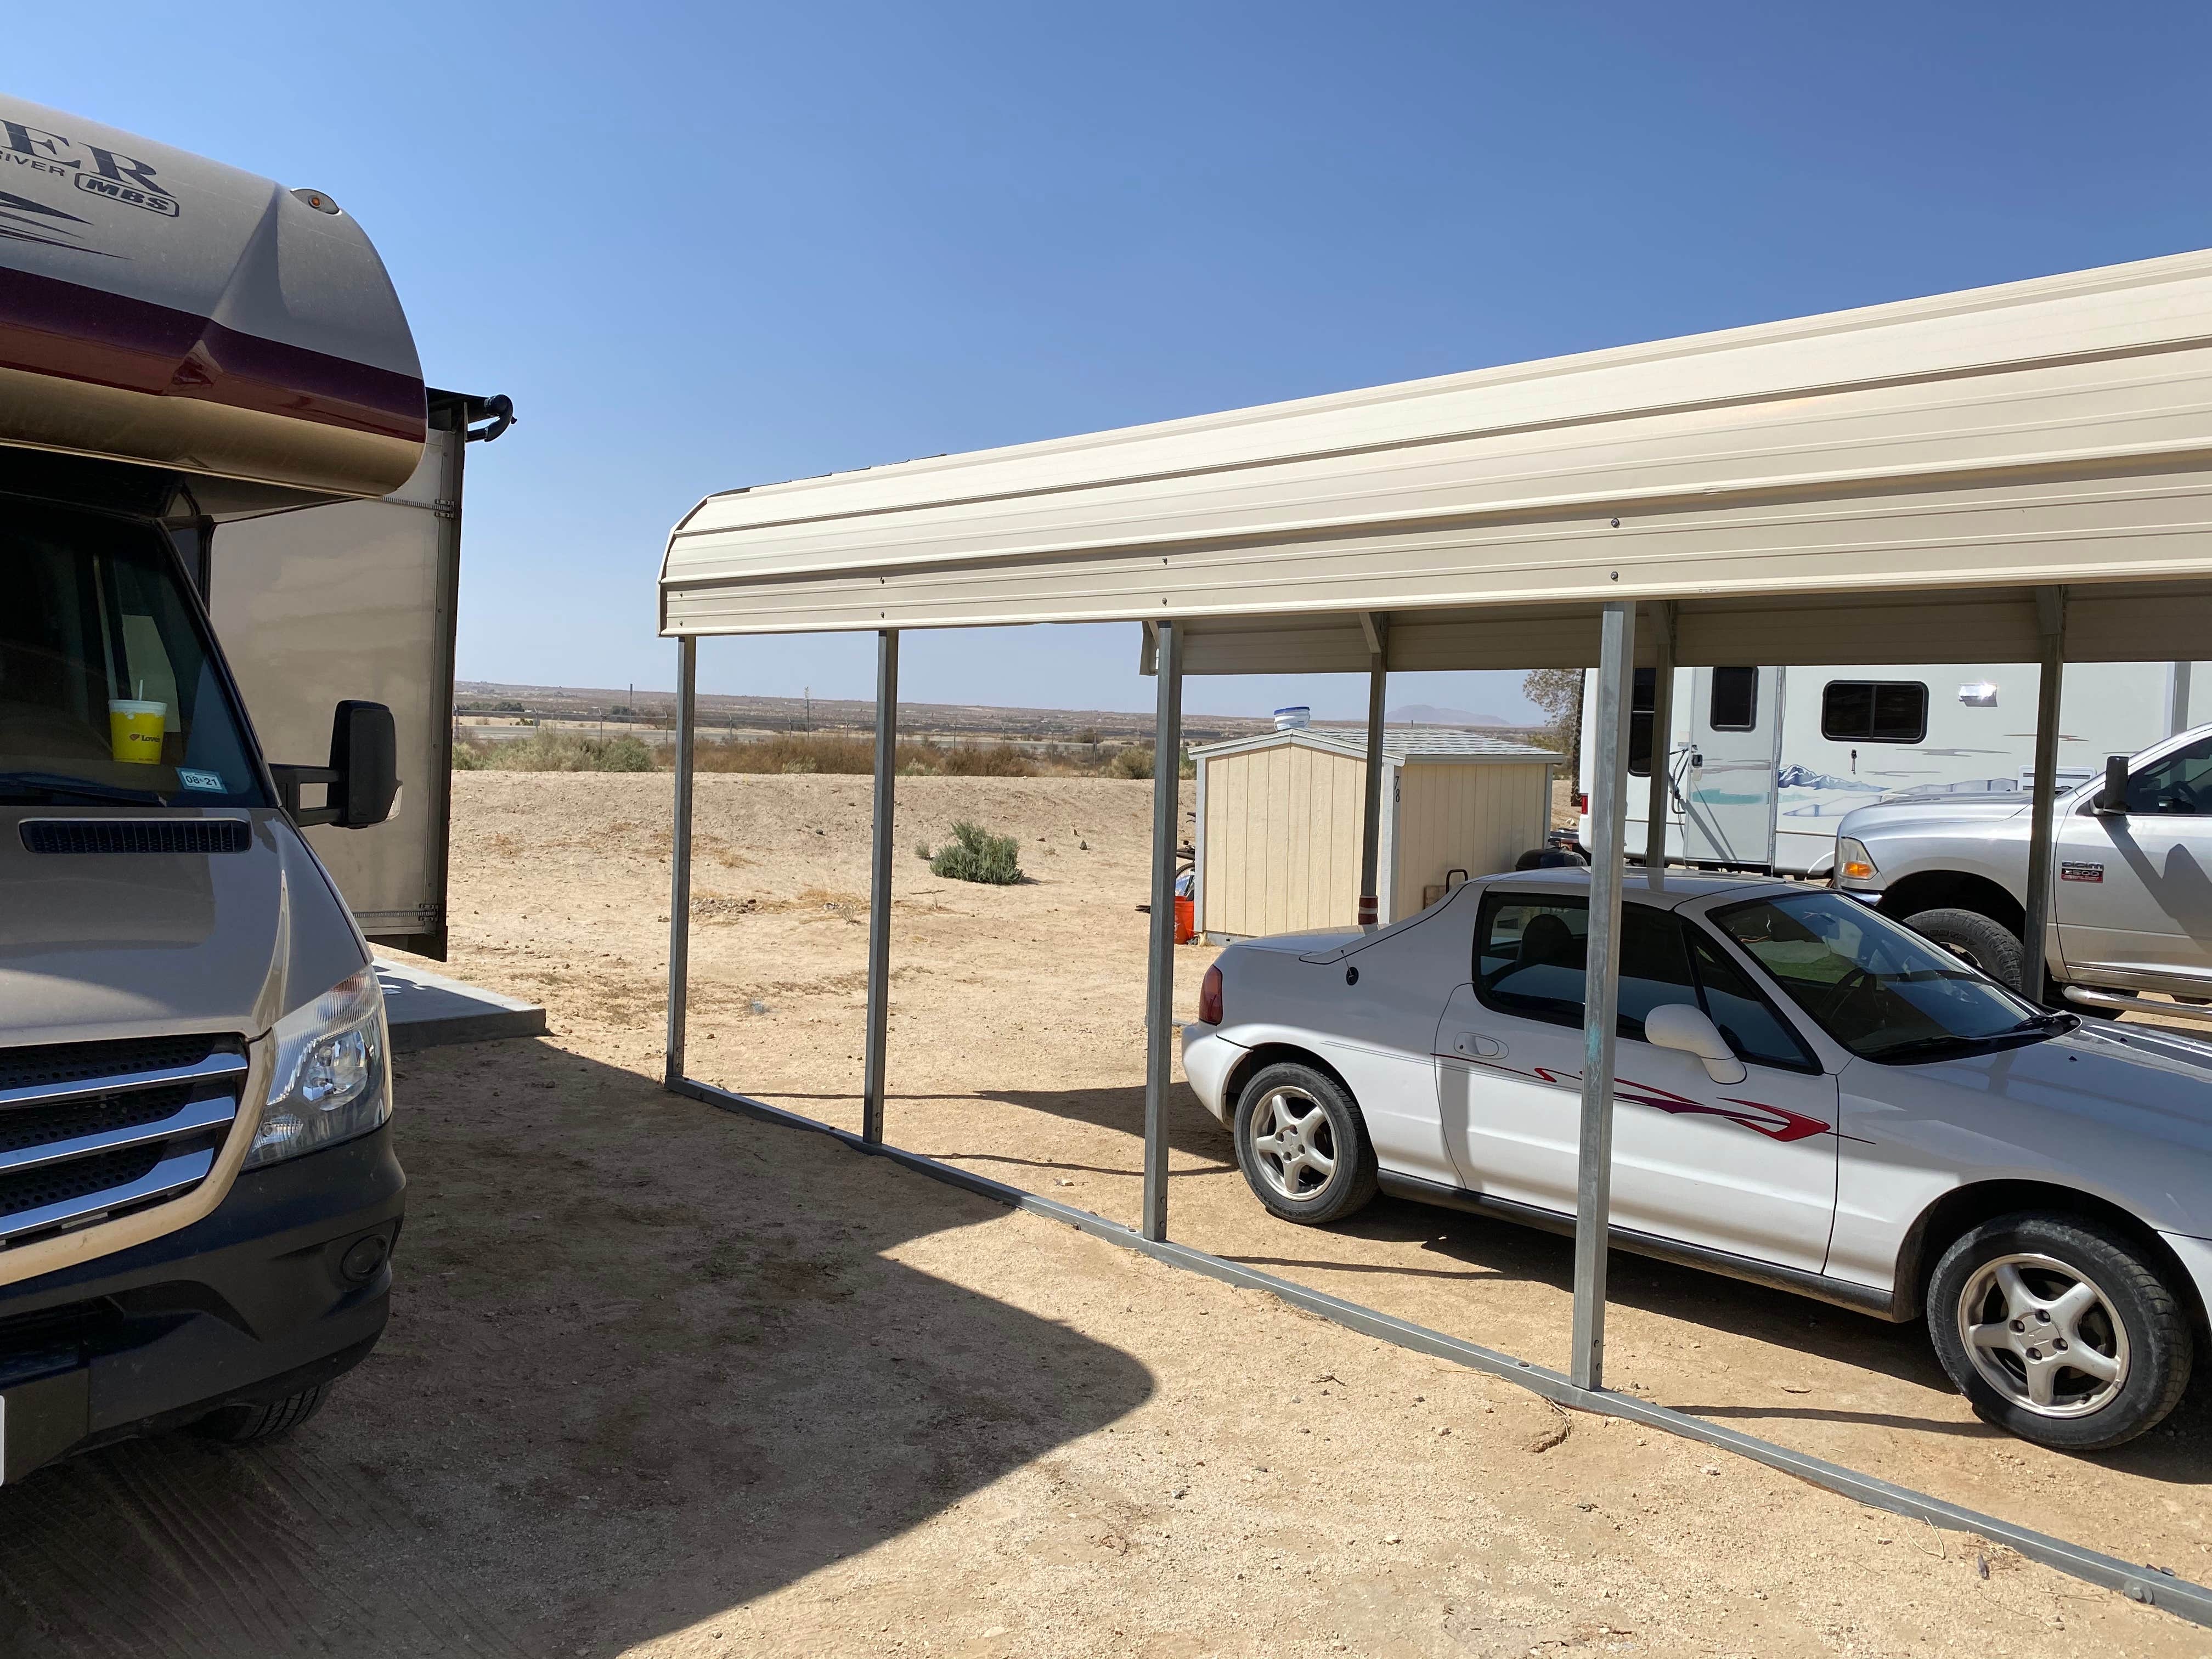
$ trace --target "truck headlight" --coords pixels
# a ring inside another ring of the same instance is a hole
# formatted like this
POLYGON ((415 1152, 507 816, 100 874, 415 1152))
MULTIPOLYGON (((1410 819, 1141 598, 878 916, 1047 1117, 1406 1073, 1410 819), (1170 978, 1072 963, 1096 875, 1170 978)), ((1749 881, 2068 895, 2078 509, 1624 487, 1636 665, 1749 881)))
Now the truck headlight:
POLYGON ((365 968, 278 1021, 272 1033, 276 1049, 267 1101, 243 1167, 249 1170, 308 1152, 368 1133, 386 1121, 391 1110, 387 1032, 382 994, 372 968, 365 968))
POLYGON ((1878 872, 1866 847, 1857 839, 1840 836, 1838 840, 1835 866, 1839 880, 1861 881, 1871 879, 1878 872))

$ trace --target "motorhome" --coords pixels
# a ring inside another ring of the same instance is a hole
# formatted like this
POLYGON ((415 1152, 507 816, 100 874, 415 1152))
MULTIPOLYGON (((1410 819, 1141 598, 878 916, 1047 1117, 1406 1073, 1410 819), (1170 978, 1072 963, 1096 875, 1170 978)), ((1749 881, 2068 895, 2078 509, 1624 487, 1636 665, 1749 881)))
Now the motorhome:
MULTIPOLYGON (((407 512, 407 495, 447 479, 480 404, 428 395, 406 318, 376 250, 342 204, 52 110, 0 98, 0 1481, 106 1440, 189 1424, 221 1440, 247 1441, 300 1422, 384 1329, 405 1182, 392 1147, 389 1034, 365 936, 308 837, 363 836, 441 797, 421 766, 422 708, 400 726, 386 698, 412 671, 371 667, 375 625, 331 608, 341 555, 312 532, 313 514, 407 512)), ((409 902, 383 927, 428 939, 422 903, 409 902)))
MULTIPOLYGON (((1668 857, 1701 868, 1826 877, 1832 865, 1838 823, 1850 811, 1893 796, 2026 790, 2031 783, 2039 674, 2035 665, 1966 663, 1913 666, 1705 667, 1674 672, 1670 727, 1664 744, 1654 744, 1655 671, 1638 670, 1632 712, 1627 846, 1646 846, 1651 769, 1656 758, 1668 776, 1668 857)), ((2101 774, 2108 754, 2134 752, 2212 717, 2212 663, 2069 665, 2063 681, 2058 777, 2065 787, 2101 774)), ((1587 847, 1590 758, 1585 744, 1577 787, 1583 844, 1587 847)), ((1585 674, 1583 731, 1595 730, 1595 672, 1585 674)))

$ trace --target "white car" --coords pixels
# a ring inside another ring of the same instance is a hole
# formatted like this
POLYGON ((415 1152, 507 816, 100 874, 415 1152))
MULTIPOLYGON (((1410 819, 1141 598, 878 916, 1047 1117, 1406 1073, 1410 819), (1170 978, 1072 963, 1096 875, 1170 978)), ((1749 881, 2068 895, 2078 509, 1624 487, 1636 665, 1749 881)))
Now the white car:
MULTIPOLYGON (((1767 879, 1669 875, 1658 892, 1638 870, 1627 879, 1622 932, 1612 1217, 1617 1246, 1790 1289, 1899 1322, 1925 1315, 1937 1357, 1981 1416, 2031 1441, 2066 1450, 2112 1447, 2157 1425, 2182 1397, 2212 1292, 2212 1045, 2156 1029, 2094 1024, 2034 1006, 1913 933, 1838 893, 1767 879)), ((1263 1205, 1291 1222, 1333 1223, 1383 1193, 1571 1231, 1576 1204, 1589 872, 1556 868, 1479 878, 1390 928, 1239 940, 1209 969, 1183 1049, 1186 1073, 1204 1104, 1232 1131, 1239 1165, 1263 1205)))

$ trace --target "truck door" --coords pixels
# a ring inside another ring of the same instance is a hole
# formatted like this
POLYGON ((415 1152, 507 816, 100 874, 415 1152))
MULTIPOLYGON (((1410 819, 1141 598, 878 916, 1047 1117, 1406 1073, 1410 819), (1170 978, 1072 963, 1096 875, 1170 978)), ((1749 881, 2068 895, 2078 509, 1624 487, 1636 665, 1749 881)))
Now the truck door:
POLYGON ((365 830, 311 827, 305 833, 369 938, 444 958, 453 632, 459 556, 459 495, 465 434, 457 422, 440 430, 434 414, 419 469, 402 489, 382 500, 336 503, 225 524, 214 531, 208 555, 208 607, 264 753, 272 762, 321 766, 328 755, 334 706, 346 697, 384 702, 394 711, 402 793, 389 821, 365 830))
POLYGON ((2055 902, 2061 952, 2070 973, 2125 983, 2199 980, 2212 994, 2212 734, 2207 734, 2138 768, 2130 776, 2125 815, 2076 811, 2060 820, 2055 902))
POLYGON ((1771 865, 1782 718, 1782 681, 1778 668, 1722 667, 1696 669, 1692 674, 1692 744, 1682 789, 1686 856, 1693 862, 1765 867, 1771 865))

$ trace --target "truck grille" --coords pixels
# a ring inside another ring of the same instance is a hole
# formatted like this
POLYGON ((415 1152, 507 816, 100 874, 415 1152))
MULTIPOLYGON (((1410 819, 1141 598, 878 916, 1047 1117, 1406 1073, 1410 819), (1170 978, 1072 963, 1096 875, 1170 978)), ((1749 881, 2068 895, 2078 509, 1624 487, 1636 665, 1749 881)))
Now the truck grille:
POLYGON ((106 1218, 187 1192, 205 1178, 237 1115, 248 1066, 242 1042, 233 1036, 134 1040, 0 1050, 0 1249, 106 1218))

